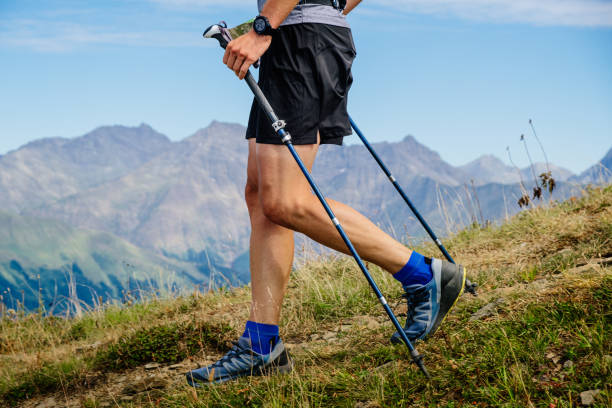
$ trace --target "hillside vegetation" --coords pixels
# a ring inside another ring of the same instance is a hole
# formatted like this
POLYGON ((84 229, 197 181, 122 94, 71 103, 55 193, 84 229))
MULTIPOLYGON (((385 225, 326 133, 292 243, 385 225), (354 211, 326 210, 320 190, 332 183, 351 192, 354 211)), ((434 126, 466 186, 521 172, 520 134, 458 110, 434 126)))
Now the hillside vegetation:
MULTIPOLYGON (((197 390, 186 387, 183 372, 218 359, 241 332, 249 310, 249 289, 243 288, 128 304, 102 306, 77 319, 64 319, 4 310, 0 322, 0 405, 33 407, 70 406, 99 407, 123 406, 178 407, 396 407, 447 406, 567 407, 581 405, 612 406, 612 186, 586 191, 583 197, 521 212, 500 227, 467 229, 446 240, 449 251, 468 268, 469 277, 480 284, 479 297, 463 296, 441 330, 431 339, 417 345, 433 378, 429 382, 414 367, 404 346, 392 346, 388 340, 394 329, 352 260, 345 257, 319 258, 295 267, 284 306, 281 333, 295 360, 295 371, 283 376, 250 378, 197 390)), ((390 276, 370 265, 374 276, 393 306, 400 297, 400 287, 390 276)), ((420 248, 424 253, 437 256, 436 248, 428 245, 420 248)), ((399 315, 406 312, 401 303, 394 308, 399 315)))
POLYGON ((135 290, 141 289, 150 292, 155 288, 183 287, 197 283, 204 285, 209 282, 209 274, 190 263, 169 258, 138 247, 125 240, 106 232, 92 231, 74 228, 63 222, 49 219, 41 219, 14 214, 0 210, 0 287, 4 293, 4 305, 9 308, 22 308, 33 311, 43 305, 48 312, 59 315, 67 310, 79 310, 82 306, 98 304, 104 300, 121 298, 123 288, 135 290))

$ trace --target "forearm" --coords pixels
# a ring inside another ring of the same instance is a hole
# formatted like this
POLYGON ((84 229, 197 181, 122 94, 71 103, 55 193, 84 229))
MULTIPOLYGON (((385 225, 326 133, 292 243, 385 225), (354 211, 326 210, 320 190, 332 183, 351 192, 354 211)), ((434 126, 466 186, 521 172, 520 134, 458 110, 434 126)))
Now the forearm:
POLYGON ((260 15, 267 17, 270 23, 273 28, 277 28, 286 18, 295 7, 299 0, 267 0, 260 15))
POLYGON ((347 2, 343 12, 346 15, 354 9, 362 0, 347 0, 347 2))

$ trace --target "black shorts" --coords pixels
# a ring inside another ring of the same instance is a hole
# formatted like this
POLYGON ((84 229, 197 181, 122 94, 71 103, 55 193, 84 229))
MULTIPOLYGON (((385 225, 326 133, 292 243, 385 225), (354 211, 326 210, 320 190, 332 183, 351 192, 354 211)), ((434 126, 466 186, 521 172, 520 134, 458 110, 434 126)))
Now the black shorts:
MULTIPOLYGON (((270 47, 262 57, 259 76, 259 85, 279 118, 287 122, 286 130, 291 134, 293 143, 297 145, 315 144, 317 140, 317 130, 320 134, 320 144, 342 144, 343 137, 352 133, 347 111, 347 96, 352 83, 351 66, 356 54, 351 32, 349 28, 317 23, 304 23, 292 25, 281 26, 273 39, 270 47)), ((250 114, 246 138, 256 138, 257 143, 272 144, 282 144, 280 138, 274 131, 268 118, 255 99, 250 114)))

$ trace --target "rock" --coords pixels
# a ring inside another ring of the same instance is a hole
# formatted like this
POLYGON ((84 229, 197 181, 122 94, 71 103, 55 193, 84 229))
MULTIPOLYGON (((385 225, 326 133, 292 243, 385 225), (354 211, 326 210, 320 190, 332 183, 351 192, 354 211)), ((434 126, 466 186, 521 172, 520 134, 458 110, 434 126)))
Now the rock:
POLYGON ((595 401, 595 399, 601 391, 601 390, 597 389, 595 390, 590 390, 580 393, 581 404, 585 406, 589 406, 593 404, 595 401))
POLYGON ((499 298, 495 300, 484 306, 472 315, 469 320, 470 321, 482 320, 483 319, 493 315, 497 312, 498 306, 505 304, 506 300, 503 298, 499 298))
POLYGON ((36 404, 36 408, 50 408, 58 406, 57 402, 54 397, 50 397, 40 402, 37 406, 36 404))
POLYGON ((143 367, 147 370, 152 370, 160 367, 160 364, 158 363, 150 363, 148 364, 147 364, 143 367))
POLYGON ((359 401, 358 403, 357 401, 354 407, 357 408, 380 408, 380 406, 377 402, 373 401, 364 401, 366 402, 359 401))
POLYGON ((92 344, 91 344, 80 346, 76 348, 76 352, 83 352, 97 349, 98 348, 102 345, 102 341, 98 341, 92 344))
POLYGON ((285 347, 292 351, 302 350, 308 348, 308 344, 306 343, 285 343, 285 347))
POLYGON ((563 368, 567 369, 571 369, 574 365, 573 361, 569 360, 568 360, 563 363, 563 368))
POLYGON ((169 370, 174 370, 179 369, 183 367, 183 364, 181 363, 176 363, 178 364, 173 364, 169 366, 168 367, 169 370))
POLYGON ((341 325, 340 327, 340 331, 345 332, 350 330, 352 326, 353 325, 341 325))
POLYGON ((363 316, 358 316, 353 319, 354 323, 355 324, 359 326, 365 327, 368 329, 372 330, 376 329, 380 326, 380 322, 374 318, 370 316, 366 315, 361 315, 363 316))
POLYGON ((327 332, 328 333, 323 334, 323 340, 327 340, 328 341, 336 338, 336 333, 331 331, 327 332))
POLYGON ((383 371, 387 369, 387 368, 391 368, 396 362, 394 361, 390 361, 374 368, 374 370, 379 371, 383 371))
POLYGON ((556 364, 560 361, 560 357, 558 355, 553 352, 549 352, 546 356, 546 358, 547 358, 553 362, 555 364, 556 364))
POLYGON ((548 279, 544 278, 542 278, 534 281, 530 284, 534 290, 539 290, 547 286, 549 282, 548 283, 548 279))
POLYGON ((122 389, 122 394, 128 395, 132 395, 147 391, 155 389, 165 388, 167 385, 167 381, 161 378, 157 377, 148 377, 150 378, 145 378, 127 385, 122 389))

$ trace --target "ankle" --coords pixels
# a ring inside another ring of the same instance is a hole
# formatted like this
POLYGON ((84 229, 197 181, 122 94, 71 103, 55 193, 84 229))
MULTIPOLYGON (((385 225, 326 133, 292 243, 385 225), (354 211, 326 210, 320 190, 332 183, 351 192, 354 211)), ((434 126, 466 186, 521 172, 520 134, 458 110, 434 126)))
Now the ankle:
POLYGON ((431 281, 433 274, 431 268, 431 259, 413 251, 413 252, 409 260, 403 268, 392 276, 401 283, 403 287, 411 285, 418 284, 424 285, 431 281))
POLYGON ((251 343, 251 347, 253 351, 259 354, 269 354, 273 346, 280 339, 279 334, 279 329, 278 325, 259 323, 250 320, 245 324, 245 329, 242 336, 250 339, 251 343))

